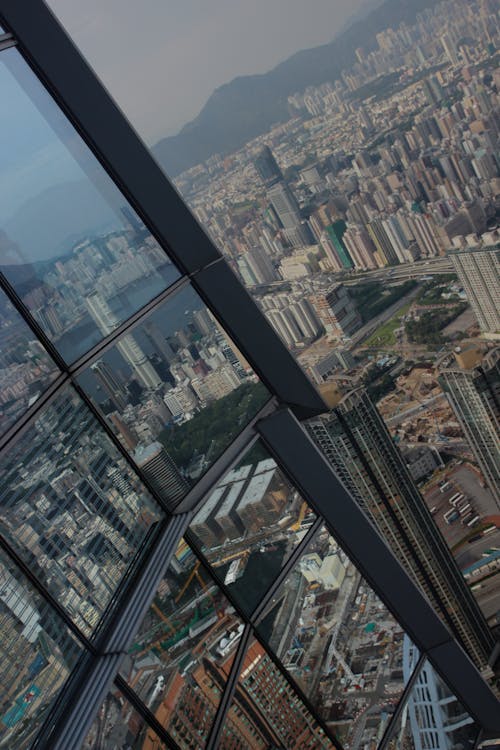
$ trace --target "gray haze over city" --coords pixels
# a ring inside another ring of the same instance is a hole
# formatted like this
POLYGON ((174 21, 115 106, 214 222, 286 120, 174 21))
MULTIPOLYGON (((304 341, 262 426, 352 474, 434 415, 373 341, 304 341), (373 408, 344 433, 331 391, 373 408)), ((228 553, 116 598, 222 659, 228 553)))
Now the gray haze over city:
POLYGON ((364 0, 312 0, 306 4, 298 0, 255 0, 251 3, 217 0, 209 3, 199 0, 172 3, 159 0, 146 0, 139 6, 132 0, 90 0, 83 4, 75 0, 50 0, 49 4, 143 138, 151 142, 177 131, 200 110, 214 89, 240 75, 264 73, 296 51, 329 42, 356 13, 381 3, 364 0))

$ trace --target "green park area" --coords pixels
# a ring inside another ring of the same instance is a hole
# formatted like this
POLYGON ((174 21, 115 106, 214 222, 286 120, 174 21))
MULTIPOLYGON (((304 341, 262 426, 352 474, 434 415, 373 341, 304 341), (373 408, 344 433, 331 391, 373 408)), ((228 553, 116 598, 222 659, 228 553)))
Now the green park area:
POLYGON ((395 330, 402 326, 402 320, 411 308, 412 303, 408 303, 399 309, 392 318, 375 330, 367 340, 363 344, 364 346, 374 348, 395 346, 396 342, 395 330))

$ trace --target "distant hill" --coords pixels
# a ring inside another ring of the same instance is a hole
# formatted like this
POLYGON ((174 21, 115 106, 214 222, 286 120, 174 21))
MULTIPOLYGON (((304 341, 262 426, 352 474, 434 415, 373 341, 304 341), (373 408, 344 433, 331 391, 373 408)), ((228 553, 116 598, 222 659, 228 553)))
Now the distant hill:
POLYGON ((316 85, 336 79, 343 69, 347 68, 355 62, 355 48, 362 47, 369 51, 376 46, 375 34, 391 26, 396 27, 402 22, 413 22, 417 14, 426 8, 436 5, 439 0, 388 0, 373 10, 361 20, 357 20, 328 44, 298 52, 265 74, 238 77, 215 90, 197 117, 183 127, 177 135, 164 138, 153 147, 153 151, 161 164, 172 177, 217 153, 228 153, 239 148, 249 140, 266 131, 275 123, 288 119, 287 97, 293 93, 304 89, 309 85, 316 85))

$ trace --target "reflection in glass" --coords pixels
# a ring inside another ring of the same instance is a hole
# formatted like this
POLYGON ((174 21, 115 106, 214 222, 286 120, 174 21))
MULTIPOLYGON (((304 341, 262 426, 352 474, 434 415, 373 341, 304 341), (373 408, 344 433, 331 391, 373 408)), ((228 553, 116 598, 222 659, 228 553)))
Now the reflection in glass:
POLYGON ((185 542, 181 541, 176 553, 159 586, 154 600, 139 629, 122 669, 122 675, 160 722, 169 732, 181 748, 196 748, 204 746, 225 686, 243 627, 233 608, 208 575, 185 542))
POLYGON ((314 514, 294 487, 290 484, 262 444, 257 442, 234 469, 224 476, 192 521, 191 527, 207 559, 218 571, 245 611, 251 613, 277 575, 294 548, 302 539, 315 519, 314 514))
POLYGON ((318 533, 276 595, 259 629, 271 648, 338 737, 354 750, 380 740, 406 683, 402 669, 404 632, 324 527, 318 533))
POLYGON ((0 291, 0 433, 5 432, 38 398, 58 374, 55 364, 31 330, 14 308, 4 293, 0 291))
POLYGON ((2 458, 0 476, 1 531, 33 571, 71 615, 78 626, 87 634, 94 630, 154 522, 160 518, 159 509, 80 399, 69 390, 57 397, 38 417, 32 426, 2 458))
POLYGON ((21 749, 30 747, 37 733, 80 656, 80 649, 68 630, 52 609, 35 591, 13 564, 0 551, 0 615, 2 674, 0 720, 0 747, 21 749))
POLYGON ((15 49, 7 49, 0 55, 0 89, 9 106, 2 108, 0 115, 0 270, 16 290, 30 311, 67 361, 76 359, 180 276, 172 264, 15 49))
POLYGON ((290 750, 331 750, 335 747, 315 720, 297 695, 278 670, 259 642, 254 641, 248 649, 232 703, 221 735, 220 744, 221 750, 237 750, 279 748, 290 750))
POLYGON ((167 746, 160 740, 158 736, 148 725, 143 718, 124 697, 118 689, 113 688, 105 698, 97 716, 88 733, 82 745, 82 750, 166 750, 167 746))
POLYGON ((267 400, 268 395, 236 347, 229 341, 196 293, 190 287, 180 291, 149 315, 145 321, 120 338, 116 346, 106 351, 80 378, 80 382, 106 416, 110 424, 165 502, 174 504, 227 447, 267 400))
MULTIPOLYGON (((474 721, 441 679, 429 662, 425 661, 410 693, 399 720, 393 730, 387 746, 390 750, 420 750, 425 747, 431 750, 450 750, 454 748, 474 748, 479 729, 474 721)), ((418 653, 405 635, 404 644, 404 673, 408 676, 415 667, 418 660, 418 653)))

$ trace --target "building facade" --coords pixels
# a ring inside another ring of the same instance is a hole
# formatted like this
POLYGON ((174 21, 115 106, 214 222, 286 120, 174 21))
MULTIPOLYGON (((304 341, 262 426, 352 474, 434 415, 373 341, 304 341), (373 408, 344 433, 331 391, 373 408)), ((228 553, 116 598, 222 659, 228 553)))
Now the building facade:
POLYGON ((450 355, 441 363, 440 370, 441 383, 490 491, 495 499, 498 508, 500 508, 500 349, 496 347, 485 354, 474 346, 461 352, 450 355))
POLYGON ((477 319, 482 332, 486 334, 494 334, 500 332, 500 307, 498 293, 500 286, 500 249, 496 247, 486 247, 482 248, 473 248, 458 252, 453 252, 449 254, 455 270, 466 293, 471 306, 477 319))
POLYGON ((363 388, 345 394, 337 393, 338 404, 330 415, 309 421, 308 429, 342 480, 372 520, 405 567, 439 609, 443 618, 451 625, 477 664, 488 673, 488 655, 492 646, 492 636, 484 619, 432 518, 402 456, 395 445, 377 409, 363 388))

